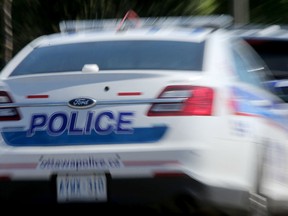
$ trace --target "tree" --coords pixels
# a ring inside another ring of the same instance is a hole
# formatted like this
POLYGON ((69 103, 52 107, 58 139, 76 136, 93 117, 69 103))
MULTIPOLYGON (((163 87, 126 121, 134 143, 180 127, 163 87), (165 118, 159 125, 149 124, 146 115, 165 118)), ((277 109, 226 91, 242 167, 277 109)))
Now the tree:
POLYGON ((13 53, 13 39, 12 20, 11 12, 12 8, 12 0, 5 0, 1 2, 2 4, 2 13, 3 21, 2 19, 3 29, 3 38, 4 44, 2 48, 4 55, 3 54, 4 64, 6 64, 12 57, 13 53))
POLYGON ((203 15, 210 14, 218 10, 224 1, 212 0, 183 0, 179 1, 175 0, 147 0, 143 1, 137 0, 72 0, 30 0, 28 1, 13 1, 13 8, 14 44, 14 54, 18 52, 24 45, 40 35, 53 33, 59 31, 59 22, 63 20, 90 19, 122 18, 128 10, 133 9, 140 17, 155 16, 171 16, 194 15, 200 14, 203 15))
POLYGON ((251 17, 250 21, 253 23, 266 24, 287 24, 288 22, 288 13, 287 15, 288 7, 288 0, 250 0, 250 11, 251 17))
POLYGON ((0 44, 0 62, 2 66, 10 57, 15 54, 26 44, 41 35, 54 33, 59 31, 59 22, 63 20, 90 19, 122 18, 128 10, 132 9, 141 17, 202 15, 217 14, 229 14, 235 17, 236 21, 239 20, 244 23, 248 22, 267 24, 283 24, 288 23, 288 0, 207 0, 109 0, 25 0, 19 0, 15 1, 9 0, 0 0, 0 5, 2 9, 1 18, 2 33, 0 39, 2 46, 0 44), (241 11, 238 7, 239 3, 243 6, 241 11), (13 43, 10 42, 13 36, 13 43), (243 1, 247 4, 242 5, 243 1))

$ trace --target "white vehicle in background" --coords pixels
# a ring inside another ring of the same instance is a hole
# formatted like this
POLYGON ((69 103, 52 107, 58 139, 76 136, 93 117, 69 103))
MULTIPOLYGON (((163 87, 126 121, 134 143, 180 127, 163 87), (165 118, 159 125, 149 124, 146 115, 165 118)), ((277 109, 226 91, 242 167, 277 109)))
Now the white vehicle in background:
MULTIPOLYGON (((204 27, 202 18, 175 17, 171 18, 140 18, 125 24, 119 20, 104 20, 87 23, 95 29, 85 30, 81 23, 63 23, 62 27, 76 26, 76 31, 69 31, 41 37, 30 43, 11 60, 1 72, 0 97, 0 128, 1 132, 0 155, 0 202, 47 203, 51 204, 98 203, 157 206, 154 211, 159 211, 165 206, 173 212, 183 211, 187 213, 204 212, 208 209, 231 214, 238 212, 242 215, 283 212, 287 207, 288 195, 288 116, 281 99, 262 85, 270 71, 246 42, 232 34, 224 28, 204 27)), ((223 16, 209 17, 212 24, 223 18, 223 16)))
POLYGON ((235 34, 241 37, 253 47, 253 48, 264 61, 271 71, 271 76, 270 80, 267 84, 274 89, 277 94, 285 101, 288 102, 288 63, 287 65, 288 55, 287 51, 288 47, 288 29, 287 25, 254 25, 250 24, 252 25, 236 26, 231 29, 235 34))

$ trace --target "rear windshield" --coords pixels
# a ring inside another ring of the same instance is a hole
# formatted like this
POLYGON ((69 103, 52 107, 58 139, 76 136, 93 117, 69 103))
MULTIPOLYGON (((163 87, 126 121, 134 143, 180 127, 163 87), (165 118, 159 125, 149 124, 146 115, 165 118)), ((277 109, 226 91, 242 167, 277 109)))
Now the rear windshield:
POLYGON ((288 41, 282 40, 274 40, 266 39, 262 38, 264 39, 247 39, 247 41, 256 51, 263 59, 272 72, 275 78, 278 79, 287 79, 288 77, 288 41))
POLYGON ((37 48, 30 53, 15 69, 11 75, 11 76, 45 73, 81 71, 85 64, 97 64, 100 70, 149 70, 153 69, 158 70, 192 70, 201 71, 202 67, 204 48, 204 42, 199 43, 176 41, 133 41, 111 41, 91 42, 70 44, 58 45, 37 48))

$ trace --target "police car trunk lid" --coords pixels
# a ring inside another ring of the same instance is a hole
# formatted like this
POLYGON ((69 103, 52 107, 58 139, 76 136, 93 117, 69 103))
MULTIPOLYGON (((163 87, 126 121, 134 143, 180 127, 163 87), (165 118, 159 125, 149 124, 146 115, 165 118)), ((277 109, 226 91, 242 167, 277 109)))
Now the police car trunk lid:
POLYGON ((100 73, 78 73, 53 74, 37 76, 26 76, 6 79, 5 82, 8 92, 2 90, 1 94, 3 103, 1 108, 2 134, 6 144, 12 146, 59 146, 113 144, 146 143, 157 142, 168 132, 169 123, 165 123, 159 118, 151 118, 151 116, 159 116, 196 115, 208 115, 212 108, 211 104, 205 108, 197 109, 197 102, 203 93, 207 96, 204 100, 211 100, 213 92, 207 87, 202 88, 189 85, 188 80, 192 77, 197 80, 201 78, 200 72, 176 72, 178 73, 164 72, 138 71, 106 72, 100 73), (199 92, 199 98, 195 97, 195 92, 199 92), (188 100, 189 105, 185 104, 188 100))

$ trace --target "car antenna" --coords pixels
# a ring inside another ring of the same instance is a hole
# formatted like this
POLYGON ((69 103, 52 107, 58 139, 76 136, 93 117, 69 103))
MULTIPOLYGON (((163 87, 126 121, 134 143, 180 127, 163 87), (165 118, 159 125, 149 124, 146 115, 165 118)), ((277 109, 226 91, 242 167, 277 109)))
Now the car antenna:
POLYGON ((117 28, 117 31, 125 30, 124 29, 123 27, 126 20, 132 20, 136 21, 136 25, 139 25, 139 17, 137 13, 133 10, 130 9, 130 11, 129 9, 123 18, 120 22, 117 28))

